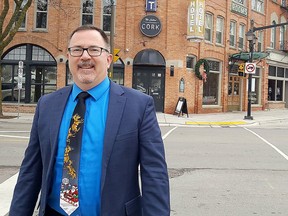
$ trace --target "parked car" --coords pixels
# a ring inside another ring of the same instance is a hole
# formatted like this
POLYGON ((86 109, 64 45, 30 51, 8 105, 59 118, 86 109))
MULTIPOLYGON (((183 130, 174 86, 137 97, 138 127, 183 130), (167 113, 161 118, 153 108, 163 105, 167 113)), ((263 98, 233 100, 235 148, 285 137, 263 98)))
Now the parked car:
MULTIPOLYGON (((17 101, 18 99, 18 92, 17 83, 13 85, 12 83, 3 83, 2 86, 2 101, 17 101), (12 90, 13 88, 13 92, 12 90)), ((23 88, 20 93, 20 100, 24 100, 25 96, 25 91, 23 88)))

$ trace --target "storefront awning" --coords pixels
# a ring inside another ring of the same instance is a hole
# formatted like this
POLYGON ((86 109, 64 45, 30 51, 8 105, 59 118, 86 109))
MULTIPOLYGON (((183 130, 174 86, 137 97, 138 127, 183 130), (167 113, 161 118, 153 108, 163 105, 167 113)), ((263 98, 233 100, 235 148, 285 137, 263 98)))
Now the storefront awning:
MULTIPOLYGON (((231 55, 230 58, 233 59, 238 60, 247 61, 249 60, 250 52, 239 52, 241 53, 236 53, 231 55)), ((265 58, 270 54, 266 52, 253 52, 253 60, 259 60, 265 58)))

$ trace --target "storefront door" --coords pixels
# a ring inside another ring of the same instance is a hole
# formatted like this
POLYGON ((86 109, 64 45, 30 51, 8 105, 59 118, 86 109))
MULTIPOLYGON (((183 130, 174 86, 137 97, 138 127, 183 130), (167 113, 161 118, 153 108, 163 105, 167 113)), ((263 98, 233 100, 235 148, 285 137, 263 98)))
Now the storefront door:
POLYGON ((231 76, 229 77, 228 94, 228 111, 240 111, 241 107, 240 105, 241 105, 240 95, 241 93, 241 78, 238 76, 231 76))
POLYGON ((134 68, 133 77, 133 82, 132 87, 140 91, 153 97, 155 105, 156 111, 160 112, 164 112, 164 80, 165 68, 163 67, 136 67, 134 68))

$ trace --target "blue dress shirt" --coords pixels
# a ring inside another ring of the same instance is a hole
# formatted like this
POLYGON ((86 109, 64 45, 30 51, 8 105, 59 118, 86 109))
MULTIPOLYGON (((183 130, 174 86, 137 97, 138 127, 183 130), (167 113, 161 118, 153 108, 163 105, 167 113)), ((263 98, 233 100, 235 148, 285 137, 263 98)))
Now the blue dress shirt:
MULTIPOLYGON (((102 156, 105 128, 109 101, 110 83, 109 78, 107 78, 95 87, 87 91, 92 96, 86 99, 86 107, 85 120, 82 138, 82 143, 80 159, 79 185, 79 208, 70 215, 73 216, 100 216, 101 174, 102 156)), ((68 99, 66 107, 62 119, 58 139, 58 147, 53 174, 51 190, 48 200, 48 205, 60 213, 66 215, 62 208, 60 206, 60 188, 62 177, 62 173, 64 156, 64 152, 66 145, 66 139, 72 115, 77 102, 76 96, 82 91, 75 83, 68 99)))

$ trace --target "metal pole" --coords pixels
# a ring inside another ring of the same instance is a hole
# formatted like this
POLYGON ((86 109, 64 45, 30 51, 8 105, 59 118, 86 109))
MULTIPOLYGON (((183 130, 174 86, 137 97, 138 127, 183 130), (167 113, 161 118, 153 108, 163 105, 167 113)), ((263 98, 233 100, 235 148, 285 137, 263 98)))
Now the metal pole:
POLYGON ((115 27, 115 12, 116 4, 116 0, 111 0, 111 21, 110 38, 110 52, 113 56, 113 59, 109 69, 109 78, 113 78, 113 73, 114 57, 114 43, 115 27))
MULTIPOLYGON (((247 34, 248 37, 249 35, 249 49, 250 53, 249 58, 249 63, 253 63, 253 59, 254 43, 255 36, 254 33, 254 22, 255 21, 251 20, 251 28, 247 34)), ((244 119, 253 120, 253 116, 251 116, 251 101, 252 93, 251 95, 252 91, 251 93, 252 87, 252 75, 253 74, 249 73, 248 80, 248 101, 247 114, 244 118, 244 119)))
MULTIPOLYGON (((253 120, 253 116, 251 116, 251 98, 252 94, 251 96, 252 84, 252 74, 249 74, 248 79, 248 103, 247 112, 247 116, 244 117, 244 119, 246 119, 253 120)), ((250 51, 249 62, 252 63, 253 61, 253 46, 254 48, 253 40, 251 41, 249 41, 250 51)))

